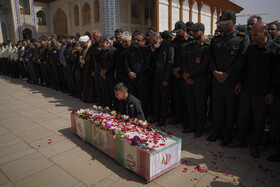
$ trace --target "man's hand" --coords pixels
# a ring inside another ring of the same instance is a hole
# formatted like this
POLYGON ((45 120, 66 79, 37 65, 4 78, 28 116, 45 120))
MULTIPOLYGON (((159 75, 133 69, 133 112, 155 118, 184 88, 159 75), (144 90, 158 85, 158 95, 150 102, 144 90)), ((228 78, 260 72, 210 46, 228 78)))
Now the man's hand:
POLYGON ((55 54, 56 54, 56 50, 53 50, 52 53, 55 54))
POLYGON ((173 75, 178 78, 181 78, 183 76, 178 72, 182 69, 179 67, 175 68, 173 70, 173 75))
POLYGON ((28 58, 25 58, 25 61, 28 62, 28 58))
POLYGON ((80 62, 80 66, 82 69, 83 65, 84 67, 85 61, 81 59, 80 62))
POLYGON ((166 87, 168 86, 168 82, 167 81, 163 81, 163 86, 166 87))
POLYGON ((47 65, 47 63, 48 62, 44 61, 44 64, 47 65))
POLYGON ((183 77, 186 82, 187 78, 189 78, 191 76, 187 73, 183 73, 183 77))
POLYGON ((238 95, 241 93, 241 87, 242 87, 240 83, 237 83, 235 87, 235 94, 238 95))
POLYGON ((92 71, 92 77, 95 77, 95 73, 96 72, 92 71))
POLYGON ((131 79, 135 79, 137 77, 135 73, 134 72, 130 72, 129 75, 129 76, 131 79))
POLYGON ((101 77, 104 79, 106 79, 106 74, 107 70, 101 69, 101 77))
POLYGON ((265 98, 266 105, 267 104, 273 104, 271 103, 275 100, 274 99, 275 96, 269 93, 268 93, 265 98))
POLYGON ((193 85, 194 83, 194 82, 191 78, 187 78, 186 81, 188 85, 193 85))
POLYGON ((223 83, 227 80, 226 79, 223 75, 223 72, 218 71, 214 71, 213 74, 218 81, 218 82, 223 83))
POLYGON ((67 64, 64 60, 63 62, 63 66, 66 67, 67 67, 67 64))

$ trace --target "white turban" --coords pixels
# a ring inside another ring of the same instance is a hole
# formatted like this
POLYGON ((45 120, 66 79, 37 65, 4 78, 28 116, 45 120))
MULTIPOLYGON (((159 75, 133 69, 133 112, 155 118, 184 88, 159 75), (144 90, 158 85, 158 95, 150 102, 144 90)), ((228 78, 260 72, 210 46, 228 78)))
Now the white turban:
POLYGON ((88 42, 89 41, 89 37, 87 35, 83 35, 85 36, 82 36, 79 38, 79 42, 88 42))

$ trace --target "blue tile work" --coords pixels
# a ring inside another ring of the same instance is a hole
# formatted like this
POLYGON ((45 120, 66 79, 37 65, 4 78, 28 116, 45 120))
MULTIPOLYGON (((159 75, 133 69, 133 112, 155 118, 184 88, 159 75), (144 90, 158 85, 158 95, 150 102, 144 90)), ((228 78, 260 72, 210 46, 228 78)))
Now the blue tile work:
POLYGON ((102 10, 103 34, 113 34, 115 29, 116 30, 119 26, 119 13, 118 4, 118 0, 109 0, 111 1, 106 0, 102 0, 102 10))
POLYGON ((16 11, 17 23, 19 35, 19 39, 22 40, 23 39, 21 29, 20 17, 19 8, 19 4, 18 0, 15 0, 16 11))
POLYGON ((33 35, 34 37, 32 38, 36 39, 37 38, 36 25, 34 11, 34 7, 33 0, 30 0, 31 9, 31 13, 33 25, 33 35))

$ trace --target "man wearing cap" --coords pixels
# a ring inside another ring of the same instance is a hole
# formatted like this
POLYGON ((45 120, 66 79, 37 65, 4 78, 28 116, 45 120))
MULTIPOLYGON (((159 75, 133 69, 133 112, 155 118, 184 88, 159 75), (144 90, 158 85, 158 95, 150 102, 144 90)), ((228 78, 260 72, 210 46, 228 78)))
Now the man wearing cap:
POLYGON ((188 45, 192 40, 192 37, 187 34, 186 29, 186 25, 183 21, 179 21, 175 23, 175 28, 170 32, 175 33, 176 33, 176 37, 173 41, 174 48, 175 54, 174 61, 173 76, 174 74, 173 80, 173 84, 175 111, 175 120, 170 122, 169 123, 173 125, 183 122, 184 129, 187 125, 188 120, 187 118, 186 97, 185 90, 184 81, 182 78, 182 71, 180 66, 182 65, 182 61, 184 53, 183 50, 184 46, 188 45))
POLYGON ((82 83, 81 81, 82 96, 82 100, 85 102, 93 102, 94 100, 94 87, 92 73, 92 65, 91 61, 92 57, 91 58, 92 52, 92 47, 90 39, 87 35, 86 35, 79 37, 79 41, 83 49, 81 55, 80 61, 81 71, 81 77, 82 83))
POLYGON ((38 62, 38 57, 39 49, 38 42, 37 40, 33 40, 32 45, 33 43, 34 48, 34 52, 33 54, 32 61, 36 70, 38 78, 38 82, 39 80, 41 84, 42 78, 43 80, 42 75, 41 68, 39 63, 38 62))
POLYGON ((204 126, 206 121, 206 109, 207 95, 208 73, 208 62, 209 60, 208 55, 209 43, 205 39, 204 33, 205 29, 205 25, 201 23, 197 23, 189 27, 193 34, 193 41, 188 45, 184 47, 184 60, 181 67, 183 71, 183 78, 185 82, 186 95, 188 111, 189 121, 190 123, 188 128, 183 130, 182 132, 185 133, 195 132, 194 138, 195 137, 197 138, 202 136, 204 130, 204 126))
POLYGON ((231 10, 224 10, 217 24, 220 24, 224 32, 220 35, 216 36, 214 42, 210 46, 210 69, 214 76, 213 81, 213 97, 214 119, 216 126, 215 131, 212 135, 207 138, 208 141, 214 141, 218 139, 222 139, 221 146, 227 146, 229 142, 232 135, 232 131, 234 119, 234 115, 236 110, 235 103, 235 96, 234 89, 240 74, 243 64, 240 59, 245 53, 250 43, 249 38, 246 34, 235 30, 236 17, 234 12, 231 10))
POLYGON ((50 40, 50 42, 48 46, 47 45, 48 60, 47 68, 49 73, 48 74, 52 85, 55 90, 58 90, 58 80, 57 63, 57 58, 56 56, 57 52, 55 48, 56 42, 56 35, 51 35, 50 40))
POLYGON ((41 38, 40 40, 39 38, 40 46, 38 49, 37 56, 37 60, 38 64, 40 64, 41 71, 42 75, 42 80, 40 81, 40 85, 44 86, 48 86, 50 83, 47 71, 46 62, 47 53, 47 49, 46 46, 47 48, 46 42, 45 40, 41 38))

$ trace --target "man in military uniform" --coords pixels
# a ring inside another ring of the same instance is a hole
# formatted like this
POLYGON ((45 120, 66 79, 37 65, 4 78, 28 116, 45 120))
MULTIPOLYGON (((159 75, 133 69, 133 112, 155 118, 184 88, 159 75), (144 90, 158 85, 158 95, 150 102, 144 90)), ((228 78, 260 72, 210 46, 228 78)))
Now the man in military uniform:
POLYGON ((206 109, 207 95, 208 73, 208 49, 209 43, 205 39, 204 33, 205 29, 204 24, 200 23, 196 23, 189 28, 193 33, 193 42, 186 46, 185 45, 184 52, 185 52, 184 59, 182 66, 183 73, 183 77, 185 81, 186 95, 187 100, 188 114, 190 123, 188 128, 183 130, 182 132, 185 133, 195 132, 194 137, 200 137, 204 131, 204 127, 206 120, 206 109))
POLYGON ((50 80, 54 89, 57 90, 58 90, 58 82, 59 82, 58 78, 57 65, 58 65, 57 60, 57 52, 55 47, 56 43, 56 35, 51 35, 51 38, 50 43, 47 47, 48 57, 49 58, 48 65, 48 73, 51 80, 50 80))
POLYGON ((38 62, 38 57, 39 49, 38 42, 37 40, 33 40, 32 43, 34 47, 34 51, 32 59, 32 61, 34 65, 38 78, 38 80, 40 81, 40 85, 42 81, 43 80, 42 75, 40 64, 38 62))
POLYGON ((67 84, 68 90, 71 96, 74 95, 75 87, 75 85, 73 73, 71 70, 71 68, 73 65, 72 58, 72 54, 73 46, 71 36, 69 34, 65 34, 64 36, 67 44, 64 53, 64 59, 63 64, 66 82, 67 84))
POLYGON ((210 69, 214 76, 213 81, 213 97, 214 119, 216 126, 215 131, 212 135, 207 138, 208 141, 214 141, 218 139, 222 139, 221 146, 227 146, 230 141, 232 135, 232 131, 234 119, 235 109, 235 96, 234 89, 237 81, 239 77, 240 71, 243 65, 240 59, 245 53, 250 43, 248 36, 244 33, 235 30, 236 18, 235 12, 231 10, 224 10, 217 24, 220 24, 224 32, 220 35, 216 36, 214 42, 211 43, 210 48, 210 69))
POLYGON ((279 25, 275 22, 271 22, 273 23, 268 24, 268 31, 270 35, 272 40, 277 43, 280 44, 280 40, 279 25))
POLYGON ((173 79, 172 84, 173 82, 174 101, 175 115, 175 120, 170 122, 168 122, 172 125, 174 125, 183 122, 183 127, 186 128, 188 124, 188 119, 186 103, 185 85, 184 81, 182 77, 182 68, 181 70, 182 61, 184 55, 183 48, 187 45, 192 41, 192 37, 186 33, 186 25, 183 21, 179 21, 175 23, 175 27, 172 33, 176 33, 176 37, 173 41, 174 48, 175 54, 174 60, 173 75, 173 79))
POLYGON ((48 78, 47 68, 46 64, 47 64, 46 60, 47 56, 47 50, 46 46, 47 48, 46 40, 41 38, 40 40, 39 38, 40 46, 38 49, 37 55, 38 57, 37 56, 37 61, 40 65, 42 75, 42 79, 40 83, 43 86, 48 86, 50 83, 49 76, 48 78))

